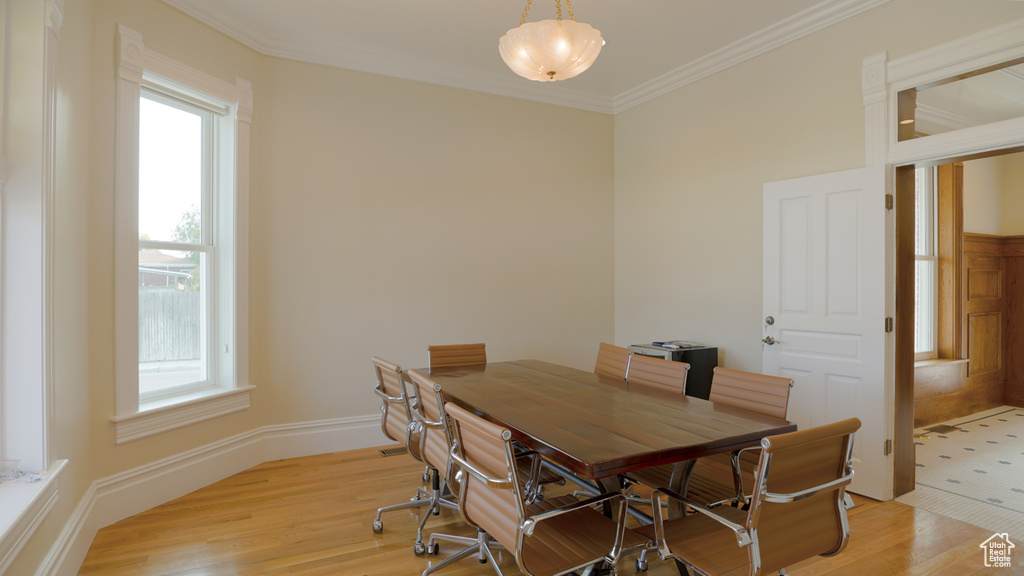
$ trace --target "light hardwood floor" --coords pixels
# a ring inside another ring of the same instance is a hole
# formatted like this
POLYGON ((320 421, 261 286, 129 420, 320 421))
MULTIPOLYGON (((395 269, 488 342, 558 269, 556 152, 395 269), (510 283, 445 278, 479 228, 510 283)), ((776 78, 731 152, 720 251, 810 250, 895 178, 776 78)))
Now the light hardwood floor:
MULTIPOLYGON (((411 552, 420 510, 384 513, 384 533, 373 534, 370 527, 377 507, 411 498, 424 467, 407 455, 385 457, 375 448, 264 463, 193 493, 100 530, 78 574, 85 575, 124 576, 176 575, 203 576, 275 574, 302 575, 414 575, 458 548, 442 544, 440 556, 417 557, 411 552)), ((859 498, 849 515, 852 536, 847 550, 833 558, 812 558, 787 570, 792 576, 865 575, 1024 574, 1024 545, 1018 543, 1013 569, 984 568, 980 544, 993 535, 972 526, 892 501, 883 503, 859 498)), ((441 515, 428 520, 426 532, 474 535, 455 511, 443 510, 441 515)), ((437 574, 490 576, 496 572, 470 557, 437 574)), ((673 563, 661 561, 651 553, 648 576, 670 576, 678 574, 673 563)), ((499 556, 502 571, 508 576, 521 574, 508 552, 499 556)), ((634 574, 634 556, 625 557, 617 566, 620 575, 634 574)))

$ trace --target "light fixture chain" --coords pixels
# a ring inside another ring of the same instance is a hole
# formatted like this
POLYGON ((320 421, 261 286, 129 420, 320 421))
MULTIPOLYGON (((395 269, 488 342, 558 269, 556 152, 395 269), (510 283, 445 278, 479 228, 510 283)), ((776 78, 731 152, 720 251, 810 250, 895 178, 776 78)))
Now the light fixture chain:
POLYGON ((557 20, 560 21, 562 20, 562 13, 561 4, 560 0, 555 0, 557 12, 557 20))
POLYGON ((526 6, 524 10, 520 24, 521 27, 524 24, 527 17, 527 15, 532 3, 532 0, 527 0, 526 6))
POLYGON ((571 0, 566 0, 566 3, 570 20, 575 21, 573 11, 571 4, 571 0))

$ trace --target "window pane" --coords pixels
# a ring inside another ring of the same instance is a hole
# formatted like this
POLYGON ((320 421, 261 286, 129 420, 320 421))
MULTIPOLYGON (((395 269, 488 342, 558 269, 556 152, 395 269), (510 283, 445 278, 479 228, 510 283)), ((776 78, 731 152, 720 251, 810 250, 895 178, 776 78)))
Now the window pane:
POLYGON ((935 303, 936 263, 932 260, 916 260, 915 287, 915 353, 930 352, 935 351, 936 334, 935 329, 935 303))
POLYGON ((935 219, 934 208, 935 189, 932 174, 932 168, 920 168, 915 170, 915 255, 934 255, 934 223, 935 219))
POLYGON ((203 166, 202 155, 203 135, 202 116, 143 97, 140 102, 139 167, 139 234, 142 239, 199 243, 199 211, 202 204, 202 182, 203 166))
POLYGON ((204 268, 205 255, 201 253, 168 252, 151 250, 139 250, 139 394, 205 381, 208 373, 205 361, 202 312, 204 291, 201 272, 204 268))

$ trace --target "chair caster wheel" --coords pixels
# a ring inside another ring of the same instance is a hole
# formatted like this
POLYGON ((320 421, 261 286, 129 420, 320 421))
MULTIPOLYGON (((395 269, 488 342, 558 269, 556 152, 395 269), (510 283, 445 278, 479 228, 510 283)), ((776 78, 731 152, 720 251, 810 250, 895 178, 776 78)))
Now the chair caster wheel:
POLYGON ((648 568, 648 563, 646 560, 642 561, 638 559, 636 562, 636 571, 641 572, 646 572, 648 568))
POLYGON ((425 554, 426 549, 423 542, 416 542, 414 545, 414 554, 417 556, 421 556, 425 554))
POLYGON ((430 545, 429 545, 427 550, 428 554, 432 555, 436 555, 435 556, 439 554, 439 545, 438 543, 434 543, 430 545))
POLYGON ((480 564, 485 564, 487 563, 487 559, 485 558, 481 558, 478 560, 480 564))
POLYGON ((375 518, 372 525, 372 529, 374 533, 378 534, 382 533, 383 529, 383 525, 381 520, 375 518))

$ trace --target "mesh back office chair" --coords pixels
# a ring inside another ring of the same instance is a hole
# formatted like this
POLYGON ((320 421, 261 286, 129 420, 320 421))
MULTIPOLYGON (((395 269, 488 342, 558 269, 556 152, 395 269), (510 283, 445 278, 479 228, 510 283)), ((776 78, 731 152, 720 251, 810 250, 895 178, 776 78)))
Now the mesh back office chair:
MULTIPOLYGON (((689 498, 710 505, 734 500, 744 506, 747 502, 744 487, 752 487, 754 467, 759 459, 759 449, 751 448, 728 454, 718 454, 699 459, 695 464, 683 488, 683 494, 689 498)), ((709 398, 714 403, 732 406, 779 418, 785 418, 787 409, 792 379, 716 367, 709 398)), ((630 474, 630 479, 654 488, 670 486, 674 466, 666 465, 636 471, 630 474)))
MULTIPOLYGON (((430 371, 436 368, 475 366, 487 364, 485 343, 474 343, 472 344, 436 345, 428 345, 428 363, 430 371)), ((529 488, 531 498, 542 497, 543 487, 550 484, 564 485, 566 480, 558 474, 545 467, 540 472, 536 477, 536 483, 529 488)), ((520 462, 522 467, 524 461, 521 457, 520 462)), ((522 452, 522 447, 519 447, 519 452, 522 452)))
MULTIPOLYGON (((794 382, 789 378, 715 367, 709 400, 717 404, 724 404, 770 416, 785 419, 787 414, 789 397, 794 382)), ((752 488, 754 468, 760 456, 758 448, 752 448, 734 452, 730 455, 720 454, 699 460, 688 482, 686 494, 689 498, 711 503, 733 498, 742 505, 747 504, 744 487, 752 488), (722 480, 721 469, 729 469, 732 474, 732 482, 722 480)))
POLYGON ((785 574, 785 567, 817 555, 830 556, 840 553, 848 543, 849 531, 845 501, 845 488, 853 479, 852 452, 854 433, 860 428, 860 420, 853 418, 820 427, 764 438, 749 510, 744 512, 730 507, 706 508, 680 495, 661 489, 652 494, 653 524, 639 528, 638 532, 655 539, 661 558, 672 557, 708 576, 757 575, 774 572, 785 574), (695 510, 695 514, 664 521, 660 501, 662 495, 681 501, 695 510))
MULTIPOLYGON (((382 400, 381 413, 381 427, 384 434, 388 439, 400 443, 407 448, 412 456, 418 460, 423 460, 418 451, 419 435, 412 430, 412 416, 409 398, 406 392, 402 368, 398 365, 374 356, 371 360, 376 374, 376 384, 374 391, 382 400)), ((372 525, 373 533, 383 532, 382 512, 430 505, 431 494, 422 488, 418 488, 412 500, 406 502, 379 508, 372 525)))
POLYGON ((681 394, 685 394, 685 385, 690 364, 637 354, 631 357, 626 375, 626 379, 631 388, 642 387, 681 394))
MULTIPOLYGON (((408 374, 416 388, 419 401, 419 415, 414 409, 413 416, 422 422, 424 429, 421 439, 421 452, 426 462, 438 470, 444 470, 448 485, 453 487, 453 492, 458 492, 458 484, 454 477, 456 469, 451 465, 450 450, 453 444, 448 421, 442 408, 444 403, 440 385, 416 370, 410 370, 408 374)), ((479 533, 475 539, 461 536, 432 533, 425 549, 420 545, 414 548, 417 555, 422 554, 425 550, 435 555, 441 551, 437 540, 467 545, 466 549, 456 555, 459 559, 476 550, 481 564, 487 560, 487 555, 483 551, 484 546, 500 547, 499 543, 486 537, 485 533, 479 533)), ((541 478, 552 473, 541 469, 539 453, 531 452, 516 452, 516 460, 518 475, 523 484, 523 493, 527 495, 527 500, 533 502, 539 495, 538 485, 541 478)), ((427 570, 424 574, 428 574, 442 566, 438 565, 427 570)))
MULTIPOLYGON (((417 538, 414 544, 414 554, 423 555, 426 550, 422 537, 424 526, 431 513, 437 515, 442 507, 458 509, 457 503, 444 497, 441 474, 449 478, 448 453, 450 446, 449 432, 441 410, 439 390, 435 391, 433 383, 413 369, 407 373, 414 386, 418 400, 412 413, 415 422, 413 426, 418 433, 418 445, 415 450, 429 467, 432 485, 429 508, 422 518, 417 530, 417 538)), ((444 482, 450 487, 450 482, 444 482)))
MULTIPOLYGON (((625 548, 646 546, 649 540, 624 527, 626 508, 622 493, 611 493, 580 501, 565 498, 533 503, 527 501, 520 486, 510 432, 449 402, 445 408, 453 428, 454 445, 450 456, 461 471, 459 503, 463 518, 514 553, 520 570, 528 576, 554 576, 574 571, 603 560, 613 564, 625 548), (617 520, 611 520, 591 507, 608 500, 619 500, 617 520)), ((485 550, 493 565, 494 560, 489 549, 485 550)))
POLYGON ((632 354, 632 350, 602 342, 599 345, 599 350, 594 370, 594 373, 615 378, 621 380, 625 380, 632 354))
POLYGON ((436 345, 428 345, 428 365, 431 371, 436 368, 469 366, 487 364, 485 344, 481 343, 474 344, 436 345))

